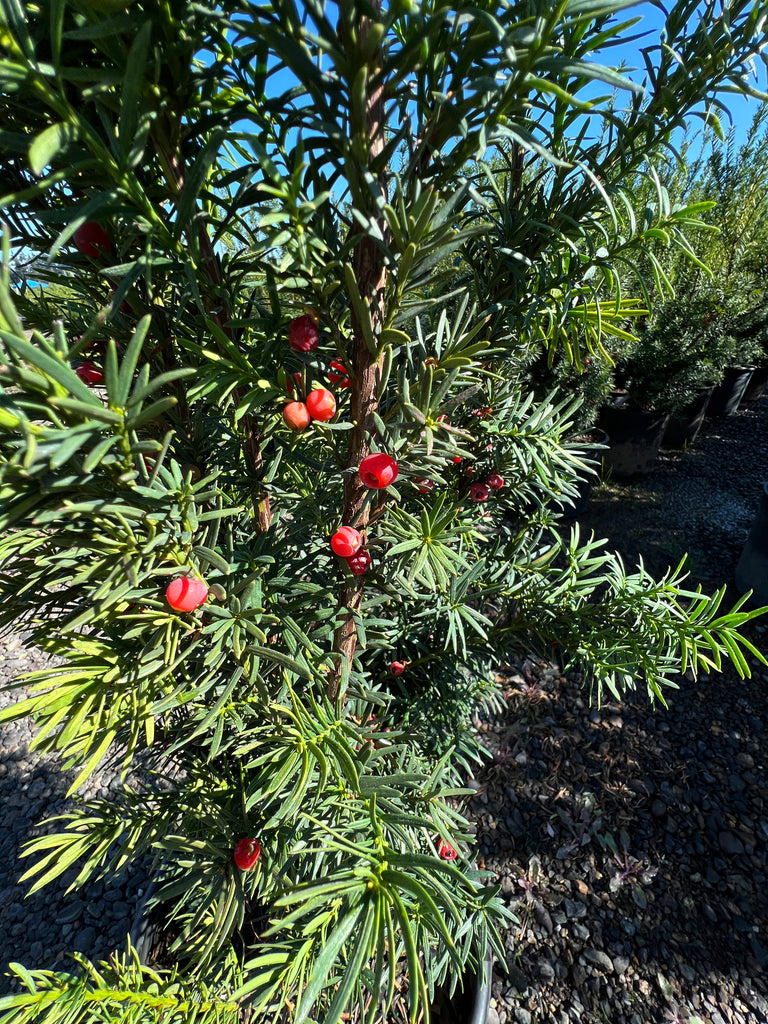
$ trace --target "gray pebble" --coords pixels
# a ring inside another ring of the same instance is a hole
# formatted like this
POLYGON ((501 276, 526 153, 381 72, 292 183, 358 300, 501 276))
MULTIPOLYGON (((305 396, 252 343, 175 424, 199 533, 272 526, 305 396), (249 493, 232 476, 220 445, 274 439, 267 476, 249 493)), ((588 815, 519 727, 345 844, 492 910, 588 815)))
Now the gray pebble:
POLYGON ((74 922, 82 916, 83 910, 83 905, 81 901, 73 902, 69 905, 64 907, 57 915, 57 920, 62 924, 66 924, 74 922))
POLYGON ((572 920, 577 920, 587 915, 587 908, 585 904, 579 901, 566 898, 563 901, 563 907, 568 918, 572 920))
POLYGON ((612 960, 605 952, 592 948, 588 948, 583 951, 584 959, 596 968, 604 973, 612 973, 614 969, 614 965, 612 960))
POLYGON ((613 959, 613 968, 616 974, 621 975, 625 973, 629 966, 630 961, 627 957, 619 956, 615 956, 613 959))

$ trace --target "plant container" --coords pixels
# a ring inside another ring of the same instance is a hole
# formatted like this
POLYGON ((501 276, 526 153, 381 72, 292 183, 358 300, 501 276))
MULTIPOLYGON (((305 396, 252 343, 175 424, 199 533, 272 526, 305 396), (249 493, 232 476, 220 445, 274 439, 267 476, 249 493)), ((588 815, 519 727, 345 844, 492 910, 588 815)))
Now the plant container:
POLYGON ((757 514, 752 524, 735 570, 735 579, 740 592, 753 591, 749 602, 756 607, 768 606, 768 483, 763 483, 760 503, 757 514))
POLYGON ((719 418, 731 416, 736 413, 754 370, 754 367, 730 367, 725 370, 725 375, 722 382, 715 387, 711 396, 707 410, 707 417, 712 418, 719 418))
POLYGON ((768 363, 764 363, 756 367, 742 396, 741 403, 749 403, 756 400, 762 396, 768 384, 768 363))
MULTIPOLYGON (((600 463, 601 454, 608 448, 610 439, 606 431, 598 427, 593 427, 577 435, 570 439, 571 443, 577 443, 582 446, 586 457, 595 462, 600 463)), ((592 490, 597 477, 592 474, 579 478, 577 486, 578 490, 578 497, 562 507, 561 516, 565 518, 575 518, 583 514, 588 505, 592 490)))
MULTIPOLYGON (((435 999, 430 1009, 431 1024, 486 1024, 488 1016, 492 991, 494 954, 487 948, 478 969, 464 973, 461 986, 451 996, 439 989, 435 992, 435 999)), ((151 882, 138 905, 130 931, 130 941, 142 964, 149 966, 161 965, 166 944, 164 940, 164 926, 165 916, 162 905, 156 905, 147 913, 148 905, 156 889, 156 884, 151 882)))
POLYGON ((651 472, 656 461, 664 432, 670 417, 669 413, 639 410, 613 405, 605 405, 600 413, 600 427, 608 433, 610 440, 609 446, 603 457, 603 462, 616 478, 627 478, 651 472))
POLYGON ((663 436, 661 447, 681 449, 693 443, 701 428, 714 386, 699 390, 695 398, 678 414, 672 414, 663 436))

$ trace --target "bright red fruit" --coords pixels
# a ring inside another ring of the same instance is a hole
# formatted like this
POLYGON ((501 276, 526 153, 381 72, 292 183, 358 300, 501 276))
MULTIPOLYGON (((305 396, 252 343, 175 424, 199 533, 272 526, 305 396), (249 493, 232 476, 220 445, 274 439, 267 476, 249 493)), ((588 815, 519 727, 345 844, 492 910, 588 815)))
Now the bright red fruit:
POLYGON ((110 239, 104 228, 96 222, 86 222, 75 231, 72 237, 76 248, 85 255, 96 260, 103 252, 110 253, 112 248, 110 239))
POLYGON ((208 588, 203 581, 194 577, 183 576, 174 578, 169 584, 165 591, 166 600, 173 609, 179 611, 191 611, 202 605, 206 600, 208 593, 208 588))
POLYGON ((306 405, 301 402, 295 401, 286 404, 282 413, 284 421, 289 428, 296 431, 300 431, 306 428, 310 424, 311 420, 310 413, 306 405))
POLYGON ((377 453, 366 456, 361 462, 359 468, 359 474, 362 481, 367 487, 374 489, 380 489, 388 487, 397 477, 399 472, 397 462, 390 456, 383 453, 377 453))
POLYGON ((237 867, 244 871, 248 871, 252 869, 257 861, 261 851, 261 847, 258 840, 251 838, 243 838, 235 845, 233 853, 234 860, 237 867))
POLYGON ((330 543, 334 553, 342 557, 347 558, 356 554, 362 546, 362 538, 359 532, 353 528, 348 526, 344 526, 331 537, 330 543))
POLYGON ((319 345, 319 332, 313 316, 306 314, 291 320, 288 329, 288 343, 294 350, 305 353, 313 350, 319 345))
POLYGON ((351 386, 351 381, 348 370, 339 360, 333 360, 330 364, 330 368, 328 374, 328 378, 331 384, 343 388, 347 388, 351 386))
POLYGON ((476 502, 484 502, 489 496, 489 488, 484 483, 476 482, 470 486, 469 493, 469 497, 476 502))
POLYGON ((345 559, 351 571, 355 575, 361 575, 365 573, 370 566, 372 559, 368 552, 363 550, 360 550, 345 559))
POLYGON ((87 384, 94 384, 102 382, 104 378, 104 374, 93 363, 87 362, 80 363, 75 371, 80 380, 87 384))
POLYGON ((504 485, 504 480, 499 473, 493 472, 486 478, 486 485, 493 490, 500 490, 504 485))
POLYGON ((331 419, 335 413, 336 409, 336 401, 332 393, 326 389, 319 388, 309 392, 306 399, 306 406, 312 418, 321 421, 327 421, 331 419))
POLYGON ((302 377, 301 373, 297 372, 295 373, 286 375, 286 391, 290 396, 295 392, 300 392, 302 385, 302 377))
POLYGON ((389 668, 390 672, 393 676, 397 676, 402 675, 406 668, 406 663, 399 661, 395 661, 391 663, 389 668))
POLYGON ((441 839, 438 844, 438 853, 441 858, 452 861, 457 858, 457 852, 450 843, 441 839))
POLYGON ((435 486, 434 482, 428 479, 416 479, 414 482, 418 489, 419 493, 429 493, 435 486))

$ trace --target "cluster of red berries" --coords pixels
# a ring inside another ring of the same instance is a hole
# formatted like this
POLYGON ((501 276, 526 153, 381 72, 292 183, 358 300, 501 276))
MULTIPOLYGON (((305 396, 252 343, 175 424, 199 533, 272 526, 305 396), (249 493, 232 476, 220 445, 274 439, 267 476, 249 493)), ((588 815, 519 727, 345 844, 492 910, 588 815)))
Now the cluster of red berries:
POLYGON ((354 575, 362 575, 368 570, 372 561, 368 552, 362 549, 362 536, 355 528, 343 525, 331 538, 331 547, 335 554, 344 559, 354 575))
POLYGON ((485 483, 478 481, 471 483, 469 490, 469 497, 476 502, 483 502, 487 500, 491 491, 499 491, 504 485, 504 480, 498 472, 492 472, 486 479, 485 483))
POLYGON ((283 410, 283 419, 287 426, 294 431, 304 430, 312 420, 316 420, 325 422, 331 420, 336 411, 336 401, 334 395, 326 389, 318 388, 309 392, 305 402, 293 401, 286 404, 283 410))
MULTIPOLYGON (((331 420, 336 411, 336 400, 332 392, 324 388, 318 388, 309 392, 305 401, 298 400, 287 403, 283 411, 283 419, 289 428, 296 431, 303 431, 313 419, 325 422, 331 420)), ((316 318, 309 313, 292 319, 288 327, 288 343, 296 352, 307 353, 317 348, 320 338, 316 318)), ((343 388, 350 387, 351 381, 346 367, 339 360, 331 360, 328 379, 331 384, 343 388)), ((301 374, 290 374, 287 382, 289 393, 296 391, 301 389, 301 374)))

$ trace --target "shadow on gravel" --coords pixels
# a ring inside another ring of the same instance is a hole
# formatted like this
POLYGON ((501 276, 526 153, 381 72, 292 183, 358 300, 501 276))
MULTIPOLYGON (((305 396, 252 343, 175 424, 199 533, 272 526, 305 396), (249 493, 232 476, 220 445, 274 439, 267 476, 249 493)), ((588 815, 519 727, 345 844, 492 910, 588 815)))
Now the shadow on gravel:
POLYGON ((574 995, 588 1014, 608 1013, 612 1024, 618 1024, 617 1004, 644 1024, 662 1019, 666 1008, 678 1004, 717 1024, 712 1012, 732 1021, 722 1010, 738 998, 758 1015, 742 1014, 744 1022, 765 1021, 768 965, 768 793, 764 768, 768 753, 768 674, 742 683, 731 673, 695 684, 683 680, 668 709, 654 712, 638 701, 597 711, 586 706, 577 681, 552 674, 539 678, 539 698, 532 704, 529 686, 510 684, 508 715, 497 738, 499 753, 479 781, 482 789, 472 803, 484 865, 497 874, 520 921, 510 938, 509 976, 499 973, 500 991, 510 1006, 520 1003, 535 1015, 553 1006, 573 1007, 574 995))
MULTIPOLYGON (((28 968, 67 969, 72 962, 67 954, 76 950, 95 960, 105 959, 112 950, 123 947, 146 878, 139 872, 113 879, 108 886, 96 881, 67 895, 66 890, 78 874, 77 866, 68 869, 62 876, 32 895, 27 895, 34 880, 19 883, 20 878, 32 864, 30 858, 18 859, 22 848, 33 837, 56 829, 56 824, 42 825, 45 820, 67 811, 72 804, 65 795, 76 773, 63 771, 54 756, 28 752, 32 731, 28 721, 0 726, 0 995, 19 988, 15 981, 6 974, 6 965, 13 960, 28 968)), ((19 658, 18 649, 0 652, 0 660, 6 681, 13 673, 35 667, 25 661, 18 669, 13 663, 19 658)), ((95 784, 90 794, 109 795, 109 791, 95 784)))

